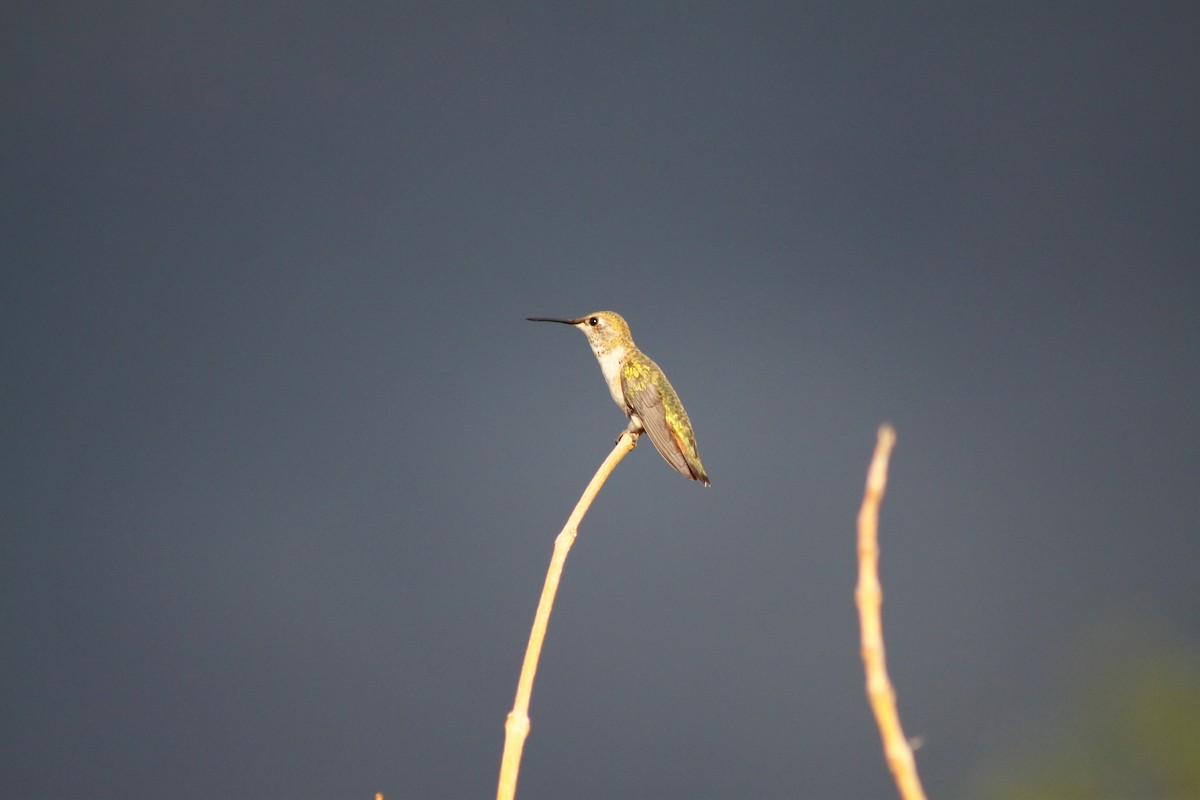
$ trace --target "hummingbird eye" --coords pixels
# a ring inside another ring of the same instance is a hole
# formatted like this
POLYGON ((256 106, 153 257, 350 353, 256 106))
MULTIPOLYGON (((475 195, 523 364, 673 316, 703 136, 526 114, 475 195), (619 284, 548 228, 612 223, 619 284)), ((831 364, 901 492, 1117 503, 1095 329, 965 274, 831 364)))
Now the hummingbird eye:
POLYGON ((598 325, 599 321, 598 317, 591 317, 588 321, 589 325, 594 327, 598 325))

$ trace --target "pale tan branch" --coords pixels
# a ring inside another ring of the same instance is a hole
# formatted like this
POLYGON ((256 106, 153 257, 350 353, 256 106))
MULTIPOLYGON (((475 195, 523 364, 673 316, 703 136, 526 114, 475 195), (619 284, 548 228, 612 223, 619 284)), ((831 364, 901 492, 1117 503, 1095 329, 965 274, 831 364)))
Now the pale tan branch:
POLYGON ((518 774, 524 743, 530 728, 528 712, 534 679, 551 611, 567 555, 576 537, 578 526, 602 486, 616 466, 636 445, 638 435, 625 431, 618 439, 612 451, 597 471, 556 539, 551 560, 536 613, 520 675, 513 710, 508 714, 505 729, 505 741, 496 800, 512 800, 515 796, 518 774))
POLYGON ((881 619, 882 591, 878 576, 878 512, 885 492, 889 457, 896 438, 894 428, 885 424, 879 428, 876 448, 869 469, 865 491, 858 519, 858 545, 859 577, 856 596, 861 628, 861 651, 865 669, 867 694, 881 734, 885 756, 900 794, 904 800, 925 800, 911 747, 903 732, 896 705, 896 695, 887 672, 881 619))

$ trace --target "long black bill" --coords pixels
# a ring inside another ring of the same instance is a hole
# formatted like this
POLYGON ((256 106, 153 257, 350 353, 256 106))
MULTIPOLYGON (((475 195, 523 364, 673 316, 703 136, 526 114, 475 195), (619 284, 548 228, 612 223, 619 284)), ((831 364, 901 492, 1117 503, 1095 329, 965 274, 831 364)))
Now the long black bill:
POLYGON ((553 322, 571 325, 577 325, 582 319, 569 320, 556 318, 534 317, 528 317, 526 321, 536 321, 553 322))

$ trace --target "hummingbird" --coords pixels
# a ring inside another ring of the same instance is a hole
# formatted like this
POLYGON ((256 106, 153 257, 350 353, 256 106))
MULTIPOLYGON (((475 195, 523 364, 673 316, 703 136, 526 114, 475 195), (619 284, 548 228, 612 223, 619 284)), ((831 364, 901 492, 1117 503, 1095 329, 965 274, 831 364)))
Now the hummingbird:
POLYGON ((666 462, 686 478, 699 481, 706 487, 711 485, 698 453, 692 426, 681 401, 659 366, 634 345, 628 323, 618 314, 611 311, 599 311, 576 319, 529 317, 529 321, 555 322, 574 326, 585 334, 598 360, 612 397, 629 418, 628 431, 636 436, 644 431, 666 462))

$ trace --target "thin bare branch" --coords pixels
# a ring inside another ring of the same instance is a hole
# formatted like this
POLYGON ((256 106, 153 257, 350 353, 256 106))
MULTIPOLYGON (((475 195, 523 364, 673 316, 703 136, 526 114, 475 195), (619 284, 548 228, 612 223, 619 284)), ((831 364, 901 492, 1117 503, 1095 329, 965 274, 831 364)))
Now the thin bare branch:
POLYGON ((505 728, 505 741, 496 800, 512 800, 515 796, 519 768, 524 744, 530 729, 528 711, 534 679, 551 611, 567 555, 576 537, 578 526, 602 486, 616 466, 637 445, 637 435, 626 431, 618 439, 614 448, 593 477, 555 541, 554 549, 535 617, 518 683, 514 707, 507 717, 505 728))
POLYGON ((861 630, 861 651, 865 669, 867 694, 881 734, 885 755, 902 800, 925 800, 911 747, 903 732, 896 705, 896 695, 887 672, 881 619, 882 591, 878 576, 878 512, 885 492, 889 457, 896 438, 894 429, 886 424, 880 427, 875 452, 869 469, 865 491, 858 519, 858 544, 859 578, 856 594, 861 630))

